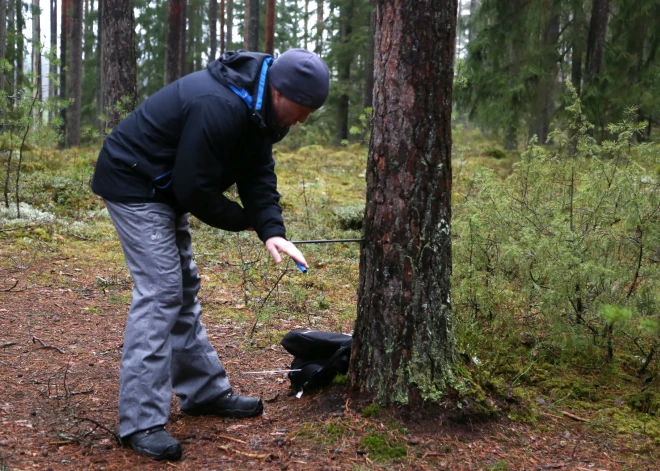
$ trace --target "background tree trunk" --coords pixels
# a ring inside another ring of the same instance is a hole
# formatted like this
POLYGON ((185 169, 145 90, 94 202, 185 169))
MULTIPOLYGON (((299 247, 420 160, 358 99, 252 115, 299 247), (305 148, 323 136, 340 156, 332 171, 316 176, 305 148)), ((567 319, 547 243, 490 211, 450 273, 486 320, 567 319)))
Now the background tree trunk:
POLYGON ((135 25, 132 0, 104 0, 103 51, 104 99, 104 106, 107 111, 107 128, 113 128, 122 120, 122 115, 131 111, 135 108, 137 100, 135 34, 135 25))
POLYGON ((102 117, 105 111, 103 108, 104 84, 102 70, 103 72, 103 41, 104 7, 103 5, 105 0, 97 0, 98 4, 97 13, 98 11, 96 46, 96 119, 96 123, 100 134, 103 135, 105 130, 105 123, 102 117))
POLYGON ((316 40, 315 51, 318 55, 322 55, 323 49, 323 43, 324 21, 324 4, 323 0, 317 0, 317 11, 316 34, 316 40))
POLYGON ((550 10, 550 16, 543 31, 542 52, 543 69, 547 72, 538 80, 536 96, 536 100, 532 109, 528 132, 529 140, 535 134, 538 138, 538 144, 545 144, 548 138, 550 123, 554 110, 554 101, 558 70, 558 60, 559 56, 558 43, 560 28, 560 6, 557 0, 553 0, 550 10))
MULTIPOLYGON (((42 92, 41 88, 42 84, 41 56, 40 23, 40 4, 39 0, 32 0, 32 70, 34 74, 33 79, 33 84, 37 93, 39 94, 39 100, 42 100, 42 92)), ((35 109, 35 120, 37 115, 38 110, 35 109)))
POLYGON ((274 34, 275 12, 275 0, 266 0, 266 21, 265 40, 265 44, 264 49, 267 54, 273 55, 274 51, 274 34))
POLYGON ((249 0, 249 19, 247 24, 248 30, 248 39, 247 50, 252 51, 258 51, 259 49, 259 0, 249 0))
POLYGON ((220 0, 219 16, 220 24, 220 55, 225 54, 226 42, 225 44, 226 39, 225 32, 225 0, 220 0))
POLYGON ((186 34, 187 30, 187 23, 188 9, 187 0, 181 0, 181 11, 179 31, 179 77, 185 76, 186 72, 187 46, 187 38, 186 34))
POLYGON ((470 14, 468 34, 468 44, 474 40, 475 34, 476 29, 475 24, 476 13, 479 5, 479 0, 470 0, 469 8, 470 14))
POLYGON ((80 145, 81 109, 81 93, 82 71, 82 26, 83 0, 72 0, 71 25, 71 52, 70 89, 69 96, 72 101, 69 105, 67 126, 68 126, 66 143, 68 147, 80 145))
POLYGON ((217 32, 218 10, 218 5, 217 0, 209 0, 209 19, 210 49, 209 62, 210 62, 216 59, 217 49, 217 32))
POLYGON ((168 21, 166 59, 165 84, 169 84, 176 80, 180 77, 180 66, 181 64, 180 55, 181 37, 180 39, 181 29, 182 0, 168 0, 168 21))
MULTIPOLYGON (((244 36, 243 49, 249 50, 248 44, 249 36, 249 28, 250 6, 250 0, 245 0, 244 19, 243 28, 244 36)), ((257 1, 253 0, 251 1, 257 1)))
POLYGON ((338 82, 340 93, 338 98, 337 115, 337 128, 336 132, 335 145, 340 146, 344 140, 348 140, 349 134, 349 128, 348 124, 350 99, 348 93, 350 86, 350 77, 351 65, 353 61, 353 53, 347 45, 352 31, 352 25, 351 23, 354 11, 354 1, 351 0, 342 5, 340 12, 339 40, 340 46, 337 60, 338 76, 338 82))
MULTIPOLYGON (((57 51, 57 0, 50 0, 50 43, 51 51, 57 51)), ((49 98, 53 98, 58 94, 57 85, 54 79, 58 71, 57 67, 53 62, 49 60, 49 71, 48 75, 49 93, 49 98)), ((52 113, 48 112, 48 120, 50 124, 53 118, 52 113)))
POLYGON ((19 90, 24 86, 24 65, 25 45, 23 32, 25 28, 25 19, 23 13, 23 0, 16 0, 16 35, 15 78, 16 89, 19 90))
POLYGON ((371 8, 369 27, 369 43, 365 68, 365 76, 364 97, 363 104, 364 108, 368 108, 373 107, 374 68, 374 39, 376 11, 372 0, 370 10, 371 8))
MULTIPOLYGON (((2 21, 0 21, 0 60, 5 59, 6 57, 7 47, 7 0, 0 0, 0 13, 3 17, 2 21)), ((4 73, 0 73, 0 133, 5 132, 4 113, 4 107, 6 99, 5 88, 6 79, 4 73)))
POLYGON ((226 0, 226 19, 227 17, 226 26, 226 49, 233 49, 233 13, 234 7, 233 0, 226 0))
POLYGON ((304 0, 304 7, 303 30, 303 48, 306 49, 308 48, 309 38, 309 0, 304 0))
MULTIPOLYGON (((60 98, 65 101, 68 95, 67 80, 67 72, 68 62, 67 47, 69 40, 70 20, 72 0, 61 0, 61 19, 60 26, 61 30, 60 39, 60 98)), ((67 142, 66 136, 67 126, 67 107, 63 106, 60 113, 62 121, 60 131, 63 143, 67 142)))
POLYGON ((352 399, 365 399, 387 405, 400 403, 418 407, 426 400, 439 400, 452 383, 455 350, 451 325, 450 285, 451 263, 451 122, 453 67, 457 6, 457 1, 420 0, 413 5, 403 0, 377 0, 376 5, 374 114, 367 172, 367 203, 365 213, 364 243, 361 254, 357 320, 355 328, 349 376, 352 399))
POLYGON ((609 0, 593 0, 589 31, 588 33, 585 72, 585 81, 590 81, 600 73, 605 42, 606 38, 609 13, 609 0))

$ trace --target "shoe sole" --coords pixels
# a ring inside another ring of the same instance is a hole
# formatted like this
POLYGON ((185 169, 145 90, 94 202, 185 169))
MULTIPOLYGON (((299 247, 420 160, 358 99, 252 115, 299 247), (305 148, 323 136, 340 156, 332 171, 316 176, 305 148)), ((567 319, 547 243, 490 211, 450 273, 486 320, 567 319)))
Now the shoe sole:
POLYGON ((258 416, 263 414, 263 404, 259 403, 257 407, 253 410, 247 411, 240 409, 225 409, 218 411, 219 410, 182 411, 186 414, 192 416, 216 416, 228 418, 248 418, 258 416))
POLYGON ((158 461, 163 460, 176 461, 180 459, 182 455, 182 451, 180 445, 172 445, 166 448, 162 453, 158 454, 153 453, 144 448, 138 447, 133 447, 131 444, 131 447, 137 454, 141 456, 150 458, 158 461))

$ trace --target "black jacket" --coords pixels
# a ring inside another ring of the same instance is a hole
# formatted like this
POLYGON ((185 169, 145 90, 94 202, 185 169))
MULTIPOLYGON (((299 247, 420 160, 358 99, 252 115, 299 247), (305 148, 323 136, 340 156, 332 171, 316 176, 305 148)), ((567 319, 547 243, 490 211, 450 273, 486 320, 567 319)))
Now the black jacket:
POLYGON ((272 154, 272 144, 285 136, 288 128, 276 128, 270 125, 270 96, 266 72, 272 60, 269 55, 239 51, 226 53, 219 59, 210 63, 206 70, 190 74, 165 87, 150 97, 117 126, 106 139, 98 159, 92 182, 92 190, 103 198, 117 202, 163 202, 176 207, 179 211, 191 213, 209 225, 231 231, 241 231, 252 225, 262 241, 274 236, 285 236, 272 154), (243 207, 225 197, 223 193, 236 182, 243 207))

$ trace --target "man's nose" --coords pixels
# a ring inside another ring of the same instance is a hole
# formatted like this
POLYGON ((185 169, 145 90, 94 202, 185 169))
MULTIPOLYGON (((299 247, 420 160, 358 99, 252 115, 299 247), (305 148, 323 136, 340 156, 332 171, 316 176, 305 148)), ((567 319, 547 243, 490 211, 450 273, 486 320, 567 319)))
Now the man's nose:
POLYGON ((298 122, 302 124, 304 124, 306 121, 309 115, 307 114, 305 114, 298 118, 298 122))

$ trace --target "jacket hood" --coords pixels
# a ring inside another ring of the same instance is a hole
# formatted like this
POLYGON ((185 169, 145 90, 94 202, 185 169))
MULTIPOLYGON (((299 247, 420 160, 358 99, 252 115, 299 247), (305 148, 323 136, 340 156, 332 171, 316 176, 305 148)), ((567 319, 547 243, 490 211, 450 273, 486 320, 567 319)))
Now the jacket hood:
POLYGON ((220 58, 209 63, 207 68, 213 78, 229 88, 240 97, 249 109, 252 120, 262 129, 267 132, 274 143, 280 140, 288 133, 289 128, 280 128, 271 124, 271 109, 270 90, 268 84, 268 70, 273 61, 272 57, 267 54, 239 50, 224 53, 220 58))

